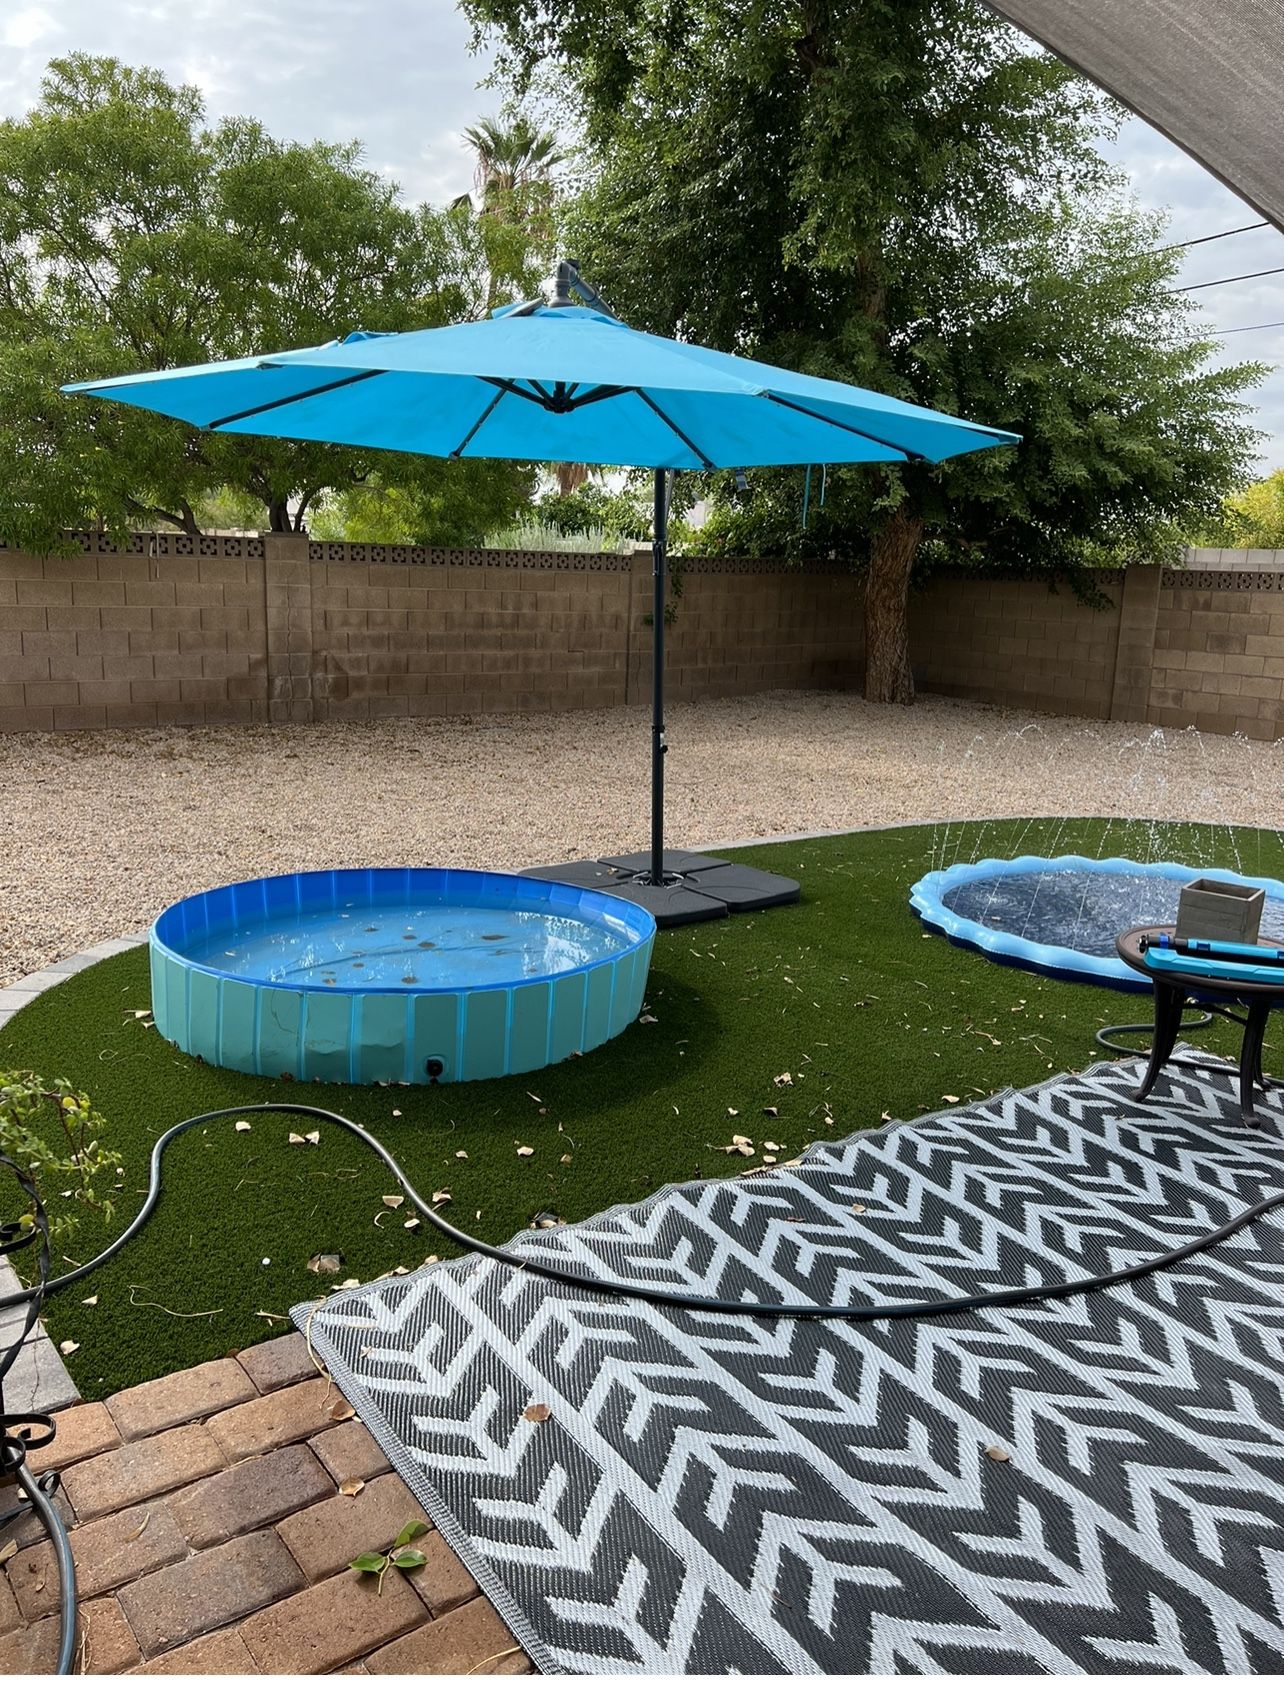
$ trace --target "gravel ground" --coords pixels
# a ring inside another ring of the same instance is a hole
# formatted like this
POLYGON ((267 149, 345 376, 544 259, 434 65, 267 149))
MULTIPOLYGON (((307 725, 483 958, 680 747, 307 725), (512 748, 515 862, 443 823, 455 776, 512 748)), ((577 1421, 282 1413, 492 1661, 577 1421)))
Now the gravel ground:
MULTIPOLYGON (((518 866, 643 847, 647 836, 648 713, 643 708, 589 713, 302 726, 0 735, 0 985, 99 939, 145 927, 165 904, 196 889, 254 875, 312 867, 402 863, 518 866)), ((1131 725, 1041 717, 925 697, 912 709, 877 707, 838 693, 775 693, 674 707, 669 717, 668 840, 690 846, 900 822, 1027 814, 1179 819, 1284 827, 1284 754, 1280 746, 1131 725)))

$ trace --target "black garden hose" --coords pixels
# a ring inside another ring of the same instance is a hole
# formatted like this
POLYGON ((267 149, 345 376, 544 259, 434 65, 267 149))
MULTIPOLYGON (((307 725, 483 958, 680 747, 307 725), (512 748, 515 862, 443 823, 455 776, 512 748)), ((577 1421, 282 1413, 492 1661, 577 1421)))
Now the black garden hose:
MULTIPOLYGON (((280 1113, 329 1122, 353 1134, 384 1163, 422 1218, 459 1247, 524 1272, 604 1297, 632 1299, 673 1309, 771 1319, 825 1320, 860 1322, 934 1317, 995 1306, 1013 1306, 1041 1300, 1066 1298, 1125 1282, 1163 1269, 1217 1243, 1284 1202, 1284 1193, 1271 1195, 1194 1240, 1142 1263, 1069 1281, 897 1303, 831 1305, 734 1299, 667 1290, 563 1269, 477 1238, 448 1220, 422 1198, 393 1155, 365 1128, 338 1113, 298 1104, 266 1103, 201 1112, 169 1128, 152 1148, 148 1193, 136 1217, 111 1245, 78 1268, 48 1281, 42 1290, 53 1295, 98 1269, 136 1236, 155 1210, 161 1191, 161 1157, 171 1141, 190 1128, 226 1118, 280 1113)), ((0 1310, 29 1301, 30 1293, 20 1292, 0 1299, 0 1310)))
MULTIPOLYGON (((423 1218, 461 1249, 584 1292, 610 1298, 627 1298, 672 1309, 770 1319, 861 1322, 919 1319, 1077 1296, 1156 1273, 1217 1244, 1284 1202, 1284 1192, 1269 1196, 1194 1240, 1132 1266, 1067 1281, 899 1303, 830 1305, 730 1299, 671 1291, 569 1271, 476 1238, 446 1219, 421 1197, 395 1158, 367 1129, 337 1113, 306 1105, 267 1103, 206 1111, 179 1122, 159 1137, 151 1151, 148 1194, 134 1219, 107 1248, 76 1269, 0 1299, 0 1312, 22 1304, 31 1306, 97 1270, 139 1234, 160 1201, 162 1157, 170 1142, 188 1129, 226 1118, 283 1114, 324 1121, 350 1132, 381 1160, 423 1218)), ((74 1653, 75 1591, 70 1549, 52 1495, 57 1483, 52 1472, 38 1483, 20 1461, 17 1476, 54 1541, 63 1591, 63 1612, 58 1674, 69 1674, 74 1653)), ((1103 1029, 1099 1041, 1116 1050, 1104 1034, 1119 1029, 1103 1029)), ((40 1419, 50 1427, 42 1445, 52 1438, 52 1419, 40 1419)))

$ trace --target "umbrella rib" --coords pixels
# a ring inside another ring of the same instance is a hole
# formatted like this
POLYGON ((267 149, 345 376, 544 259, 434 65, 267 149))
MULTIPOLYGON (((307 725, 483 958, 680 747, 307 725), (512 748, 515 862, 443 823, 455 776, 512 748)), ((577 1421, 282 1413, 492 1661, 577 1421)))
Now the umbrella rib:
POLYGON ((763 391, 765 399, 786 408, 899 453, 909 461, 928 463, 928 457, 920 453, 856 427, 833 419, 822 413, 775 395, 768 391, 763 391))
POLYGON ((523 389, 516 381, 509 379, 503 379, 479 374, 481 381, 494 386, 501 394, 506 393, 537 404, 542 407, 546 406, 546 399, 541 395, 533 394, 528 390, 523 389))
POLYGON ((714 463, 698 446, 660 407, 644 389, 637 388, 635 392, 643 401, 701 462, 705 470, 714 470, 714 463))
POLYGON ((634 387, 602 384, 579 396, 573 394, 579 386, 577 382, 567 387, 560 385, 561 394, 550 394, 538 380, 528 379, 531 389, 524 389, 518 381, 482 375, 482 381, 494 386, 499 390, 536 404, 546 411, 557 413, 571 413, 582 407, 628 393, 634 393, 634 387))
POLYGON ((451 451, 447 458, 460 458, 464 451, 493 412, 509 391, 501 386, 492 397, 467 433, 455 449, 451 451))
POLYGON ((262 404, 209 421, 203 428, 213 430, 319 395, 327 393, 378 376, 387 374, 381 369, 371 369, 348 375, 342 378, 262 404))

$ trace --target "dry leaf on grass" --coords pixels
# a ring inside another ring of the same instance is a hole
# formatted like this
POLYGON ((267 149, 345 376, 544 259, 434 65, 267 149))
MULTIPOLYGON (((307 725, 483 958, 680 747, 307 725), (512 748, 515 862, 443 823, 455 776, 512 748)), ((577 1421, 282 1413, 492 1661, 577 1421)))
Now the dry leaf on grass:
POLYGON ((240 1132, 246 1132, 251 1131, 251 1125, 248 1121, 242 1120, 238 1120, 235 1124, 235 1131, 240 1132))
POLYGON ((343 1253, 318 1253, 309 1259, 306 1266, 309 1271, 315 1274, 334 1274, 340 1272, 344 1263, 343 1253))
POLYGON ((433 1192, 431 1196, 431 1202, 435 1205, 452 1202, 452 1195, 448 1190, 440 1189, 433 1192))
POLYGON ((643 1013, 638 1018, 638 1024, 658 1024, 658 1017, 648 1013, 643 1013))
POLYGON ((516 1155, 520 1158, 527 1158, 534 1154, 533 1148, 526 1146, 519 1146, 516 1151, 516 1155))
POLYGON ((774 1118, 778 1117, 779 1113, 777 1106, 764 1106, 762 1113, 767 1116, 774 1118))
POLYGON ((527 1406, 523 1413, 523 1417, 530 1422, 541 1423, 549 1419, 551 1415, 550 1407, 543 1403, 535 1403, 527 1406))
POLYGON ((398 1209, 404 1202, 404 1195, 390 1195, 382 1195, 381 1201, 383 1205, 390 1209, 398 1209))
POLYGON ((95 1307, 98 1303, 98 1295, 94 1294, 80 1301, 83 1307, 95 1307))
POLYGON ((64 1356, 70 1356, 79 1350, 80 1343, 71 1339, 61 1342, 60 1349, 64 1356))
POLYGON ((418 1229, 421 1225, 420 1219, 416 1217, 408 1217, 403 1221, 403 1226, 406 1230, 413 1231, 418 1229))

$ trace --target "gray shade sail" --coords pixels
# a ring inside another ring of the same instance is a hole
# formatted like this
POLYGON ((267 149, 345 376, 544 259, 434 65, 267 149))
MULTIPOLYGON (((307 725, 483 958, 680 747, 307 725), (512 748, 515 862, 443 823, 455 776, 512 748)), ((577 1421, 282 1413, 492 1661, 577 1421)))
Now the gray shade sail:
POLYGON ((1284 227, 1284 0, 987 0, 993 10, 1010 20, 1167 136, 1275 225, 1284 227))

